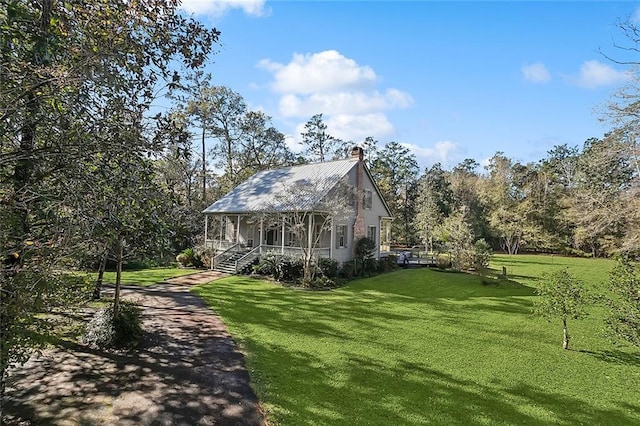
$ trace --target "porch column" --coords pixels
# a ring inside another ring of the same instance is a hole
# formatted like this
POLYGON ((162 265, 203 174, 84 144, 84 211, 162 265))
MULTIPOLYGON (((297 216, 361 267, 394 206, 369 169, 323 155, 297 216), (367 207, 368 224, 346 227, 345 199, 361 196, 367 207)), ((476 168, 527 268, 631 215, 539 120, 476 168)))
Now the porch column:
POLYGON ((221 250, 222 246, 222 238, 224 222, 224 215, 220 215, 220 219, 219 238, 219 245, 218 249, 221 250))
POLYGON ((313 239, 313 234, 312 236, 313 228, 312 224, 313 220, 313 213, 309 216, 308 225, 308 252, 310 255, 312 251, 313 239))
POLYGON ((282 220, 281 239, 281 254, 284 254, 284 249, 285 241, 284 243, 285 237, 285 219, 283 216, 282 220))
POLYGON ((330 221, 330 227, 331 225, 330 232, 330 238, 329 257, 333 259, 333 251, 335 242, 334 227, 335 229, 334 223, 333 216, 330 221))
POLYGON ((264 233, 263 224, 263 217, 261 217, 260 220, 260 224, 259 235, 260 233, 259 239, 260 253, 262 253, 263 237, 263 231, 264 233))
POLYGON ((239 244, 240 242, 240 215, 237 215, 236 233, 236 244, 239 244))
POLYGON ((209 215, 205 214, 205 218, 204 235, 204 242, 205 250, 207 246, 208 234, 208 216, 209 215))

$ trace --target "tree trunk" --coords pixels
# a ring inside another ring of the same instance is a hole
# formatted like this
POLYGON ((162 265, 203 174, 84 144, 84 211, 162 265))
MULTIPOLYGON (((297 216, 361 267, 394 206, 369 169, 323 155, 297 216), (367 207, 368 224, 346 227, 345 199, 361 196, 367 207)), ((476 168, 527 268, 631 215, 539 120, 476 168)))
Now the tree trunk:
POLYGON ((98 276, 96 280, 93 295, 93 300, 99 300, 101 296, 101 292, 103 280, 104 273, 106 265, 107 257, 107 251, 105 250, 100 261, 98 272, 98 276))
POLYGON ((121 235, 118 240, 117 255, 117 260, 116 279, 114 297, 114 317, 116 317, 119 309, 121 277, 123 260, 124 243, 124 239, 121 235))
POLYGON ((202 135, 202 202, 205 203, 206 199, 206 161, 205 138, 205 128, 203 124, 202 135))
POLYGON ((569 348, 569 344, 570 336, 568 333, 567 326, 567 322, 566 318, 563 318, 563 349, 568 350, 569 348))

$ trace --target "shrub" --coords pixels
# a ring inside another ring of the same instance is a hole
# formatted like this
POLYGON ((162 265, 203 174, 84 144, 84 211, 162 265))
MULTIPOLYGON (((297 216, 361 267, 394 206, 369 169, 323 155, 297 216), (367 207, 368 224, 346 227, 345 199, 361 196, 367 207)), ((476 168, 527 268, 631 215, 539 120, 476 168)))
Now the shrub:
POLYGON ((488 243, 484 239, 480 239, 475 242, 471 257, 472 266, 477 272, 482 273, 488 269, 490 260, 492 255, 492 250, 488 243))
POLYGON ((176 256, 176 260, 184 267, 188 266, 201 267, 203 264, 200 257, 193 248, 188 248, 183 250, 180 254, 176 256))
POLYGON ((302 280, 301 284, 303 287, 311 289, 323 290, 336 288, 337 286, 336 282, 328 277, 321 276, 311 280, 302 280))
POLYGON ((340 269, 340 271, 339 276, 348 280, 350 280, 354 278, 355 274, 355 270, 353 262, 345 262, 340 269))
POLYGON ((303 263, 301 258, 299 257, 284 255, 277 253, 266 253, 261 255, 257 265, 252 268, 254 272, 261 275, 270 276, 279 281, 294 281, 302 277, 303 273, 303 263))
POLYGON ((199 260, 202 267, 209 269, 211 266, 212 259, 214 258, 217 253, 215 249, 205 247, 203 244, 194 248, 196 256, 199 260))
POLYGON ((438 255, 436 258, 436 264, 439 269, 448 269, 452 267, 452 263, 450 259, 445 255, 438 255))
POLYGON ((320 270, 324 276, 329 278, 333 278, 337 277, 338 273, 338 263, 335 259, 329 258, 320 258, 318 262, 318 266, 320 270))
POLYGON ((82 341, 86 344, 102 348, 126 348, 136 346, 143 333, 141 325, 141 310, 136 304, 129 302, 121 301, 119 307, 118 315, 114 316, 113 306, 102 309, 96 313, 87 326, 82 341))

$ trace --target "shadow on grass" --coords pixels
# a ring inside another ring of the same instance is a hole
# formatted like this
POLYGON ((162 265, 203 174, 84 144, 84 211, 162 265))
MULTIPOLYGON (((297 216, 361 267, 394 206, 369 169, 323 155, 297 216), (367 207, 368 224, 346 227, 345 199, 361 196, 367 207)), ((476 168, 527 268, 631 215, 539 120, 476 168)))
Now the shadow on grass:
POLYGON ((549 392, 522 383, 508 384, 498 381, 489 386, 458 378, 453 375, 431 368, 427 363, 400 359, 395 365, 388 365, 374 359, 351 353, 345 365, 328 367, 322 359, 306 352, 283 351, 278 347, 251 340, 247 342, 251 352, 261 354, 263 365, 288 359, 288 373, 286 378, 267 378, 265 385, 266 393, 263 400, 281 424, 302 424, 306 423, 340 425, 367 424, 385 425, 394 424, 525 424, 529 425, 564 424, 637 424, 639 419, 630 417, 620 409, 599 409, 584 401, 564 395, 549 392), (535 407, 534 415, 527 412, 528 407, 535 407), (286 393, 279 386, 287 386, 286 393))
POLYGON ((629 353, 618 350, 604 350, 596 352, 593 351, 583 350, 578 351, 592 356, 602 361, 609 363, 621 365, 625 365, 635 367, 640 367, 640 354, 633 353, 629 353))

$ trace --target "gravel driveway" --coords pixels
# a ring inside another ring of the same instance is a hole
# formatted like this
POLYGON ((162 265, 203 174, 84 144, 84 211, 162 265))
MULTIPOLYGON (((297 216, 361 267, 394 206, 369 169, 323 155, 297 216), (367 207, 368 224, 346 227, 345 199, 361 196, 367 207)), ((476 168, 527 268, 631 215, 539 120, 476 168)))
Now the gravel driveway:
POLYGON ((189 292, 190 284, 211 281, 211 272, 172 280, 149 287, 123 286, 123 298, 136 301, 142 306, 146 337, 137 351, 130 353, 104 352, 77 345, 47 350, 40 356, 35 356, 26 364, 12 373, 11 384, 7 390, 6 411, 19 414, 21 419, 34 419, 31 424, 85 425, 264 425, 257 399, 250 385, 243 354, 239 352, 221 320, 196 296, 189 292))

